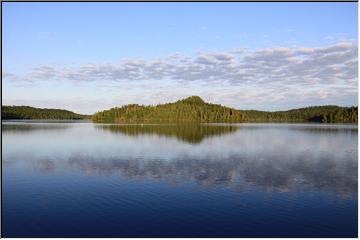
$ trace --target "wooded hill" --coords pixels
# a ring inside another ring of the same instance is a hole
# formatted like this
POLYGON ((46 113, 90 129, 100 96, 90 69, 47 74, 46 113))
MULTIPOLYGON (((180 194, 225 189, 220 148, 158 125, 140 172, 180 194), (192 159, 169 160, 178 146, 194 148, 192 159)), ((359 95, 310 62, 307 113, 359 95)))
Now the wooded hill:
POLYGON ((357 123, 358 107, 341 107, 332 105, 322 106, 316 106, 290 110, 286 111, 269 112, 252 110, 239 110, 216 104, 205 103, 199 96, 193 96, 173 103, 169 103, 152 106, 147 106, 135 104, 126 105, 95 113, 92 117, 93 122, 114 123, 187 123, 192 122, 196 123, 245 122, 312 122, 335 123, 357 123))
POLYGON ((67 110, 57 109, 47 109, 37 108, 26 106, 2 106, 1 117, 3 119, 31 119, 36 120, 34 119, 61 120, 74 120, 89 119, 92 117, 89 115, 83 115, 72 112, 67 110))

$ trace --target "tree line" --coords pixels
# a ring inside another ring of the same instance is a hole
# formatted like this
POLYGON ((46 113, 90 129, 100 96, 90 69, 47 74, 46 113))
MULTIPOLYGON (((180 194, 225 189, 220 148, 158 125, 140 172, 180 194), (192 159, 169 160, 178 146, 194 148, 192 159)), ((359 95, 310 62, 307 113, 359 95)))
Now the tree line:
POLYGON ((155 106, 147 106, 135 104, 126 105, 95 113, 92 117, 93 122, 116 123, 181 123, 192 122, 196 123, 247 122, 302 122, 337 123, 357 123, 358 107, 341 107, 333 105, 309 107, 284 111, 271 112, 251 110, 239 110, 216 104, 205 103, 199 96, 193 96, 173 103, 160 104, 155 106))
POLYGON ((92 117, 89 115, 84 115, 75 113, 67 110, 57 109, 47 109, 37 108, 26 106, 2 106, 1 117, 3 119, 27 119, 29 120, 34 119, 67 120, 74 120, 89 119, 92 117))

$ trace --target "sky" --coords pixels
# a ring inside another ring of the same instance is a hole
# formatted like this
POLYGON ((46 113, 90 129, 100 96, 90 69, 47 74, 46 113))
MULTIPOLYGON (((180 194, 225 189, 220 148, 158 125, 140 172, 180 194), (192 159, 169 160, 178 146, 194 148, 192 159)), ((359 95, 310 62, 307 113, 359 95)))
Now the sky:
POLYGON ((149 105, 175 101, 195 94, 207 101, 240 109, 251 109, 275 111, 315 105, 334 104, 344 106, 358 105, 358 34, 357 3, 262 3, 194 3, 115 3, 72 3, 60 2, 46 3, 2 2, 2 105, 24 105, 47 108, 60 108, 88 114, 118 106, 134 103, 149 105))

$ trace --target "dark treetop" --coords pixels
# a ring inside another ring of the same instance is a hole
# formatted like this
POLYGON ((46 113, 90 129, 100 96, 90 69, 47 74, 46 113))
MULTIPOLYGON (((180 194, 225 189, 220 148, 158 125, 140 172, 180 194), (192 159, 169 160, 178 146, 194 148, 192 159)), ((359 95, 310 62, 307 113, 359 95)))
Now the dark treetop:
POLYGON ((249 110, 239 110, 215 104, 207 103, 197 96, 193 96, 173 103, 169 103, 152 106, 147 106, 135 104, 126 105, 95 113, 92 117, 93 122, 116 123, 177 123, 192 122, 203 123, 236 122, 312 122, 335 123, 357 123, 358 107, 341 107, 333 105, 307 107, 293 110, 272 112, 249 110))

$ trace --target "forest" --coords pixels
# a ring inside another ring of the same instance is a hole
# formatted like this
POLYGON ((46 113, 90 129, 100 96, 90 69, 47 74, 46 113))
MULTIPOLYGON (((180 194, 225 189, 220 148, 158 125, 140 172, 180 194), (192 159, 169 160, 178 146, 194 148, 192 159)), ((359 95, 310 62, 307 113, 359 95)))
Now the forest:
POLYGON ((47 109, 37 108, 26 106, 2 106, 1 119, 21 119, 36 120, 40 119, 55 120, 74 120, 89 119, 92 117, 89 115, 84 115, 75 113, 67 110, 57 109, 47 109))
POLYGON ((333 105, 319 106, 315 106, 285 111, 268 112, 264 111, 248 110, 239 110, 227 107, 217 104, 206 103, 199 96, 192 96, 173 103, 169 103, 152 106, 147 106, 135 104, 126 105, 121 107, 117 107, 95 113, 92 117, 93 122, 102 123, 207 123, 264 122, 307 122, 330 123, 358 123, 358 107, 341 107, 333 105))
POLYGON ((92 115, 84 115, 61 109, 48 109, 36 108, 28 106, 2 106, 2 119, 24 119, 73 120, 92 119, 93 122, 100 123, 225 123, 258 122, 307 122, 330 123, 358 123, 358 107, 342 107, 333 105, 319 106, 315 106, 284 111, 271 112, 251 110, 239 110, 216 104, 207 103, 198 96, 192 96, 172 103, 144 106, 146 105, 131 104, 120 107, 112 108, 108 110, 98 112, 92 115))

